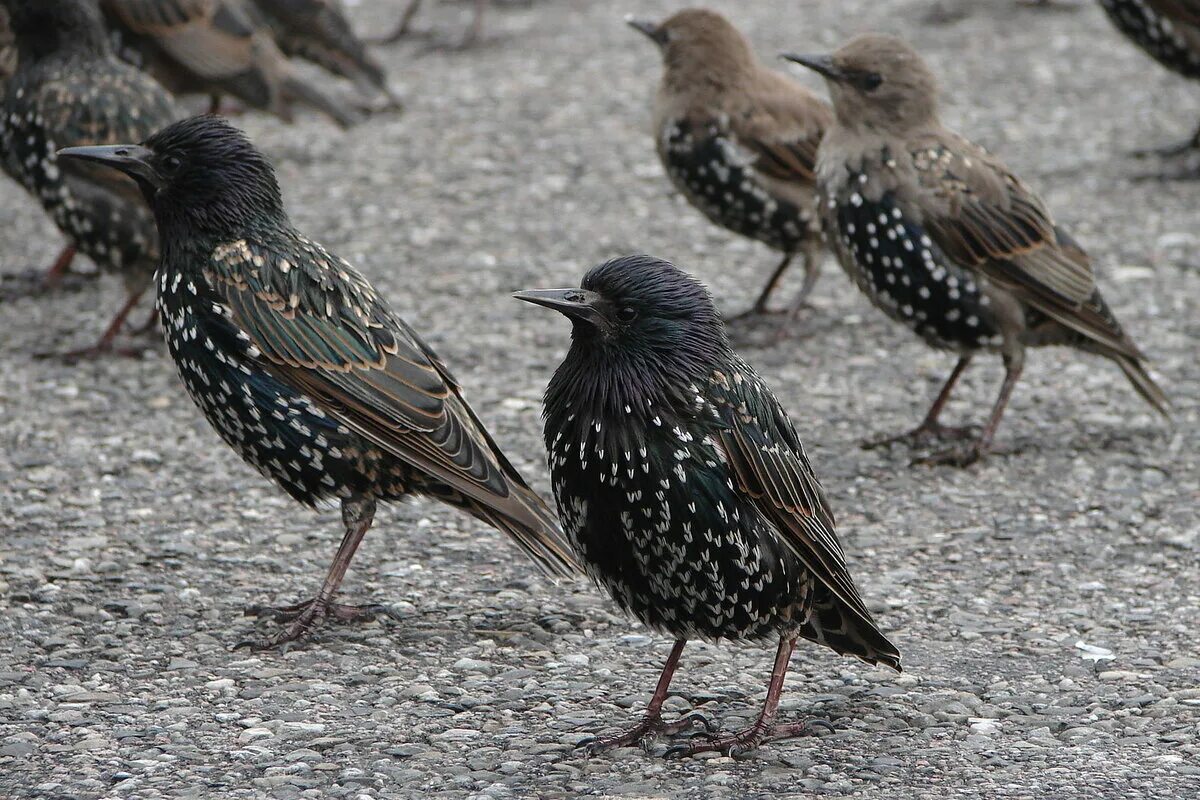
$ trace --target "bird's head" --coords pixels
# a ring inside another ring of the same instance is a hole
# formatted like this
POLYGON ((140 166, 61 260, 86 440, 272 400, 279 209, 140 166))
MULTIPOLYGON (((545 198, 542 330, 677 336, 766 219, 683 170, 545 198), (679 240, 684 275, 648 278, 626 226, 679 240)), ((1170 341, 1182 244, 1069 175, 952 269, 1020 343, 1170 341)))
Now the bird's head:
POLYGON ((810 68, 825 77, 839 122, 852 129, 870 129, 885 133, 902 134, 936 122, 938 86, 935 77, 919 54, 903 40, 893 36, 866 33, 854 38, 829 55, 804 55, 784 54, 784 58, 810 68))
POLYGON ((521 291, 513 297, 555 310, 570 318, 573 324, 573 351, 593 362, 642 371, 638 379, 655 375, 691 379, 706 375, 730 353, 724 325, 704 285, 668 262, 644 255, 617 258, 590 269, 578 288, 521 291))
POLYGON ((126 173, 137 182, 155 213, 160 226, 182 226, 181 230, 222 234, 237 233, 248 221, 285 219, 280 191, 271 163, 253 145, 243 133, 219 116, 205 115, 185 119, 160 130, 140 144, 75 147, 59 150, 59 156, 101 163, 126 173))
POLYGON ((722 86, 753 70, 756 60, 749 42, 724 16, 707 9, 684 9, 658 23, 627 17, 626 22, 633 28, 644 34, 658 45, 663 55, 667 81, 689 86, 704 84, 722 86))
POLYGON ((27 60, 31 62, 61 51, 84 49, 96 52, 109 52, 109 45, 99 8, 93 0, 0 0, 0 7, 7 12, 9 25, 13 33, 21 63, 27 60))

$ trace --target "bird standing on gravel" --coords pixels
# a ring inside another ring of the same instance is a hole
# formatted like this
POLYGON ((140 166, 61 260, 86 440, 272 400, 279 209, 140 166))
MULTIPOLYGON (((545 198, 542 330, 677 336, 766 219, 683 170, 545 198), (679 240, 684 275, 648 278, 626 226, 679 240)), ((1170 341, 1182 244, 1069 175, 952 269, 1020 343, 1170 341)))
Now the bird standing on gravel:
POLYGON ((654 41, 663 52, 664 72, 654 104, 654 127, 658 153, 668 176, 685 198, 715 224, 785 253, 748 314, 765 314, 771 293, 796 254, 804 259, 805 281, 791 308, 794 315, 815 286, 824 249, 816 200, 815 161, 820 138, 834 117, 829 107, 807 89, 786 76, 759 63, 747 39, 722 16, 706 9, 681 10, 660 24, 630 19, 628 23, 654 41))
POLYGON ((1041 201, 993 155, 943 127, 938 117, 936 79, 918 54, 906 43, 891 36, 865 35, 852 40, 830 56, 785 56, 822 74, 829 84, 837 119, 824 138, 817 162, 826 232, 844 268, 877 307, 936 347, 959 353, 958 362, 922 424, 912 432, 880 442, 971 437, 971 430, 945 427, 937 421, 955 383, 977 352, 999 352, 1007 372, 991 416, 979 436, 967 445, 922 460, 929 463, 970 464, 988 452, 999 421, 1023 369, 1026 346, 1066 345, 1115 360, 1144 399, 1165 415, 1168 400, 1144 368, 1145 356, 1126 334, 1099 292, 1089 257, 1065 231, 1055 224, 1041 201))
POLYGON ((364 619, 380 609, 336 604, 331 600, 375 514, 377 500, 398 500, 411 495, 431 495, 509 534, 540 567, 554 575, 569 575, 575 566, 551 512, 511 466, 462 396, 457 382, 434 353, 352 266, 295 230, 287 218, 272 166, 241 133, 217 116, 186 119, 151 136, 141 145, 68 149, 61 155, 112 166, 135 178, 152 207, 163 243, 158 298, 169 350, 190 395, 223 439, 252 465, 304 505, 339 500, 346 534, 316 599, 277 611, 290 625, 263 646, 294 640, 327 615, 343 620, 364 619))
POLYGON ((122 50, 176 94, 203 93, 212 95, 211 111, 216 112, 222 94, 230 94, 254 108, 265 110, 289 122, 293 120, 293 107, 299 103, 323 113, 345 129, 361 120, 358 112, 330 98, 299 75, 274 40, 272 27, 247 0, 100 0, 108 20, 120 34, 122 50))
POLYGON ((731 350, 723 324, 705 287, 670 264, 644 255, 617 259, 590 270, 579 289, 523 291, 515 297, 564 313, 573 323, 571 347, 547 388, 543 415, 552 483, 563 525, 586 570, 626 610, 651 627, 677 637, 643 721, 624 734, 592 742, 592 751, 634 744, 644 738, 688 730, 694 718, 665 723, 659 714, 685 642, 688 638, 758 640, 778 636, 779 645, 763 711, 750 729, 674 748, 671 753, 745 752, 768 740, 803 734, 806 723, 773 724, 791 652, 799 636, 870 662, 900 668, 900 654, 876 626, 850 576, 828 503, 787 413, 759 376, 731 350))
MULTIPOLYGON (((1100 0, 1101 5, 1115 26, 1127 37, 1166 68, 1192 80, 1200 80, 1200 0, 1100 0)), ((1159 154, 1170 156, 1200 149, 1200 127, 1194 135, 1181 145, 1162 149, 1159 154)))
POLYGON ((117 173, 77 162, 59 162, 56 152, 60 147, 141 139, 178 118, 168 94, 149 77, 113 56, 99 13, 89 0, 4 0, 18 53, 16 74, 8 81, 0 110, 0 159, 6 172, 41 202, 69 242, 44 280, 51 285, 64 273, 78 248, 101 268, 122 276, 128 296, 96 345, 66 355, 77 358, 111 350, 114 339, 152 279, 159 255, 156 227, 133 181, 117 173))

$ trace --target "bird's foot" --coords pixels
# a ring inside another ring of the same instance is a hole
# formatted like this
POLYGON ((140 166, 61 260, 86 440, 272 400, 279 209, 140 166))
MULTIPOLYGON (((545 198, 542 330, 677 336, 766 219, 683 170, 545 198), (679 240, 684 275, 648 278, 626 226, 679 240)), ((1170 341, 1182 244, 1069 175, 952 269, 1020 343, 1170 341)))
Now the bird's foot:
POLYGON ((8 273, 0 276, 0 302, 31 297, 38 297, 55 292, 62 293, 79 291, 92 283, 99 275, 98 271, 85 273, 68 271, 51 281, 43 271, 27 270, 19 273, 8 273))
POLYGON ((759 722, 744 730, 731 735, 700 740, 670 747, 664 755, 668 758, 682 758, 705 752, 718 752, 731 757, 735 757, 749 752, 768 741, 814 735, 819 728, 831 732, 835 731, 832 723, 826 720, 817 719, 800 722, 775 725, 766 725, 759 722))
POLYGON ((34 358, 40 360, 60 359, 64 364, 72 365, 86 360, 92 360, 110 355, 128 358, 142 358, 145 354, 145 347, 134 347, 116 346, 106 343, 100 343, 89 347, 63 352, 48 351, 35 353, 34 358))
POLYGON ((894 444, 901 443, 911 446, 920 446, 935 441, 953 441, 966 439, 977 435, 979 431, 978 426, 947 426, 935 422, 931 423, 927 422, 908 432, 863 441, 860 445, 862 449, 869 450, 884 447, 889 447, 894 444))
POLYGON ((1166 159, 1173 159, 1200 151, 1200 134, 1177 144, 1149 148, 1144 148, 1132 150, 1129 155, 1137 159, 1157 158, 1166 159))
POLYGON ((1080 9, 1081 5, 1075 2, 1064 2, 1061 0, 1016 0, 1017 4, 1024 7, 1055 11, 1076 11, 1080 9))
POLYGON ((978 462, 986 455, 987 449, 980 443, 976 441, 966 445, 941 451, 928 455, 915 458, 910 462, 911 465, 948 466, 963 468, 978 462))
POLYGON ((270 616, 277 622, 289 624, 276 635, 264 640, 243 640, 234 649, 245 647, 254 650, 272 649, 300 639, 327 618, 344 623, 360 622, 373 620, 380 615, 393 616, 392 611, 388 607, 378 604, 353 605, 329 602, 320 602, 315 598, 299 603, 280 607, 257 605, 246 607, 244 615, 257 617, 270 616))
POLYGON ((708 718, 696 711, 668 723, 659 716, 647 716, 631 729, 619 735, 586 739, 576 746, 589 757, 615 748, 628 747, 662 736, 670 737, 694 731, 709 734, 715 733, 716 728, 708 718))
POLYGON ((725 323, 728 325, 745 323, 757 321, 764 318, 787 314, 791 313, 791 309, 773 309, 763 305, 755 305, 750 308, 738 313, 725 318, 725 323))

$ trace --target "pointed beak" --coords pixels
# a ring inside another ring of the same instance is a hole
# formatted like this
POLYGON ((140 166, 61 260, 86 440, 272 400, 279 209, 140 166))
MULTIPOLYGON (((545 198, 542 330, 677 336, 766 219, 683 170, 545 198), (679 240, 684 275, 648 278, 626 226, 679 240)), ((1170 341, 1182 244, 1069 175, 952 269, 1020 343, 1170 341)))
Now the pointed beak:
POLYGON ((514 298, 555 310, 571 318, 587 322, 599 328, 606 326, 604 315, 597 307, 600 296, 594 292, 576 288, 565 289, 539 289, 520 291, 513 294, 514 298))
POLYGON ((118 170, 132 177, 140 183, 148 185, 157 190, 165 187, 165 181, 152 165, 153 151, 139 145, 124 145, 87 146, 63 148, 56 152, 59 157, 72 158, 99 163, 118 170))
POLYGON ((649 21, 635 18, 631 16, 626 16, 625 19, 626 24, 645 35, 657 44, 661 46, 666 44, 667 38, 665 31, 657 24, 649 21))
POLYGON ((786 60, 800 64, 814 71, 830 80, 839 82, 844 80, 848 77, 844 71, 835 66, 831 55, 804 55, 784 53, 779 56, 786 60))

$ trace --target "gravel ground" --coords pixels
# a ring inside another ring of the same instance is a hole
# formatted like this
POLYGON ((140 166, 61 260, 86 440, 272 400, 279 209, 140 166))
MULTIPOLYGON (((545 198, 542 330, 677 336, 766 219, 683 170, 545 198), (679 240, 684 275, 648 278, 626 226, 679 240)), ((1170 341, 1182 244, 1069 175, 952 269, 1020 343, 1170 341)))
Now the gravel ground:
MULTIPOLYGON (((780 347, 744 346, 793 413, 835 506, 854 574, 906 662, 903 676, 800 646, 784 694, 786 714, 832 719, 836 733, 768 745, 749 757, 669 761, 631 749, 585 760, 572 747, 591 732, 626 724, 645 703, 670 642, 621 617, 591 584, 544 582, 496 533, 431 502, 384 510, 343 585, 347 600, 391 602, 396 620, 328 628, 289 653, 233 651, 237 641, 270 628, 241 614, 252 603, 291 602, 314 591, 340 536, 336 514, 313 515, 294 505, 222 445, 185 396, 160 344, 140 360, 105 360, 69 367, 31 355, 90 342, 121 296, 112 278, 55 296, 0 302, 0 519, 0 795, 8 797, 736 797, 775 796, 1153 798, 1194 796, 1200 788, 1198 453, 1199 184, 1141 181, 1125 150, 1181 138, 1200 116, 1200 90, 1158 68, 1117 35, 1092 3, 1061 13, 1027 11, 1008 1, 721 2, 763 52, 826 49, 863 28, 908 35, 944 75, 947 121, 1006 157, 1094 255, 1108 300, 1149 354, 1177 409, 1172 427, 1155 418, 1114 367, 1067 351, 1034 351, 997 441, 1002 452, 971 471, 910 469, 905 451, 862 452, 859 438, 914 424, 952 364, 873 312, 831 261, 797 335, 780 347)), ((649 250, 704 277, 727 309, 746 306, 775 256, 713 228, 669 192, 648 139, 648 104, 660 70, 656 53, 620 22, 626 10, 656 16, 678 5, 542 0, 501 6, 489 17, 486 45, 465 53, 431 53, 421 40, 381 52, 409 103, 404 117, 379 117, 346 134, 310 116, 289 127, 252 115, 241 122, 275 161, 298 226, 358 264, 456 370, 480 414, 524 473, 546 490, 538 411, 540 393, 566 347, 567 324, 508 299, 515 288, 575 283, 589 265, 616 254, 649 250)), ((763 698, 772 651, 752 646, 693 644, 685 654, 671 710, 702 709, 729 727, 747 723, 763 698)), ((48 265, 60 244, 58 233, 12 182, 0 184, 0 273, 48 265)), ((986 359, 967 376, 951 415, 981 419, 1001 378, 998 361, 986 359)), ((457 37, 470 4, 440 2, 421 15, 420 25, 457 37)), ((353 9, 360 25, 384 29, 397 12, 382 0, 364 0, 353 9)))

